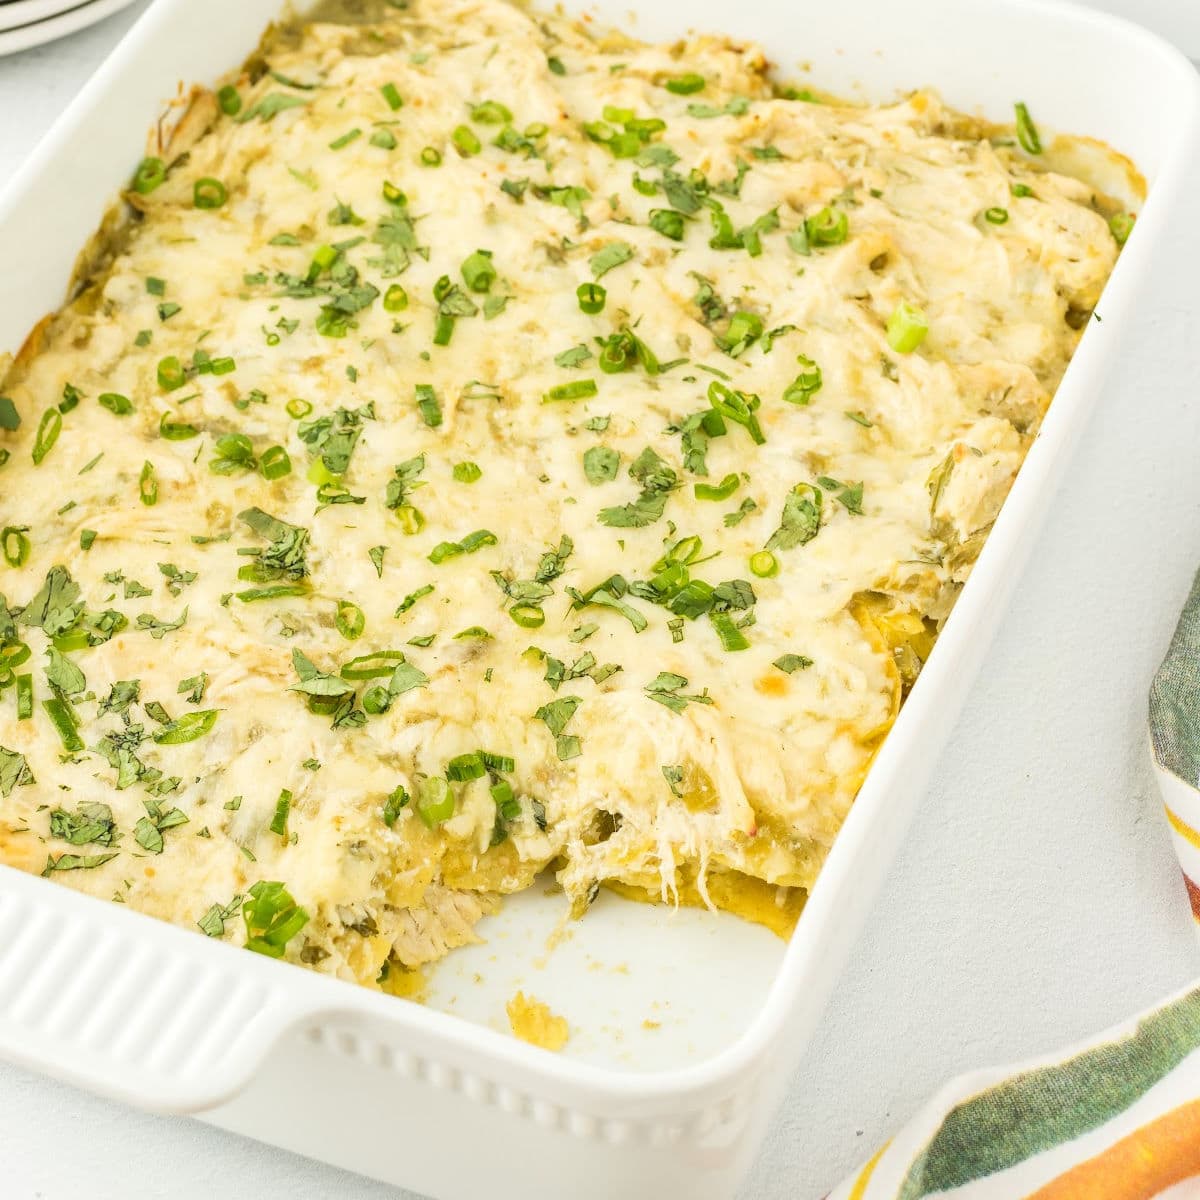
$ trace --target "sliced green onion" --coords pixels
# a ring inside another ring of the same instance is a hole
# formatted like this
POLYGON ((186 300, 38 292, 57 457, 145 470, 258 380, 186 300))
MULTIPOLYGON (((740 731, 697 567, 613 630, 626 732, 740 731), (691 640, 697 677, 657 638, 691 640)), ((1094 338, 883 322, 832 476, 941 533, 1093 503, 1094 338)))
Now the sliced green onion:
POLYGON ((473 291, 486 293, 497 278, 497 273, 492 261, 492 252, 485 250, 476 250, 462 263, 461 270, 462 275, 469 288, 473 291))
POLYGON ((25 532, 27 527, 6 526, 0 533, 0 549, 7 564, 14 568, 22 566, 28 561, 31 553, 31 543, 25 532))
POLYGON ((766 438, 755 414, 760 404, 759 396, 728 388, 714 379, 709 385, 707 396, 713 409, 723 417, 746 428, 755 444, 760 445, 765 444, 766 438))
POLYGON ((361 129, 356 127, 351 129, 344 134, 335 139, 329 144, 329 148, 336 151, 344 148, 359 138, 362 132, 361 129))
POLYGON ((424 422, 428 427, 435 428, 442 424, 442 411, 435 392, 431 385, 423 384, 416 384, 414 390, 417 407, 424 422))
POLYGON ((245 603, 250 603, 259 601, 298 597, 306 595, 308 590, 303 584, 277 584, 257 588, 247 589, 236 593, 238 599, 245 603))
POLYGON ((730 652, 748 649, 751 644, 726 612, 709 612, 709 619, 721 642, 723 649, 730 652))
POLYGON ((408 306, 409 299, 406 291, 402 285, 394 284, 389 286, 383 297, 383 308, 389 312, 399 312, 405 310, 408 306))
POLYGON ((269 481, 274 481, 291 473, 293 468, 289 454, 282 445, 273 445, 263 452, 260 459, 260 469, 263 477, 269 481))
POLYGON ((79 629, 57 635, 52 639, 55 648, 63 653, 70 653, 88 648, 90 644, 86 630, 79 629))
POLYGON ((704 77, 695 73, 687 73, 665 79, 663 85, 669 92, 679 95, 690 95, 698 93, 704 89, 706 82, 704 77))
POLYGON ((649 215, 649 224, 655 231, 668 238, 675 241, 683 240, 685 225, 685 220, 682 214, 672 209, 660 209, 652 209, 649 215))
POLYGON ((32 452, 32 459, 35 465, 40 465, 57 441, 62 429, 62 416, 57 407, 51 407, 44 412, 38 427, 32 452))
POLYGON ((814 246, 829 246, 844 243, 848 234, 848 217, 843 210, 827 205, 812 217, 806 219, 804 224, 808 242, 814 246))
POLYGON ((34 699, 32 674, 27 673, 16 676, 16 697, 17 719, 22 720, 30 719, 33 714, 33 703, 34 699))
POLYGON ((983 214, 985 220, 989 223, 995 225, 1004 225, 1009 219, 1009 215, 1007 209, 998 206, 994 206, 985 210, 983 214))
POLYGON ((516 764, 514 757, 481 750, 478 753, 484 764, 489 770, 499 772, 511 772, 515 770, 516 764))
POLYGON ((269 826, 270 831, 287 840, 287 821, 290 811, 292 799, 292 793, 287 789, 282 789, 277 800, 275 812, 269 826))
POLYGON ((431 829, 453 817, 455 805, 454 795, 445 777, 430 777, 420 783, 415 808, 420 819, 431 829))
POLYGON ((665 120, 657 117, 645 118, 636 117, 625 122, 626 130, 637 135, 642 142, 647 142, 656 134, 662 132, 667 128, 665 120))
POLYGON ((166 391, 175 390, 187 382, 187 373, 181 362, 177 356, 172 355, 162 358, 157 365, 157 379, 160 387, 166 391))
POLYGON ((823 381, 821 368, 811 359, 804 355, 798 355, 797 360, 803 369, 784 391, 783 398, 786 402, 802 406, 809 404, 813 395, 822 388, 823 381))
POLYGON ((664 557, 664 561, 670 563, 682 563, 686 564, 694 562, 702 552, 703 546, 701 538, 695 534, 681 539, 672 546, 668 554, 664 557))
POLYGON ((535 629, 541 627, 545 622, 545 614, 543 609, 538 605, 531 603, 518 603, 508 610, 512 620, 519 626, 526 629, 535 629))
POLYGON ((410 504, 403 504, 396 508, 395 515, 403 533, 410 536, 414 535, 422 529, 425 523, 425 517, 419 509, 410 504))
POLYGON ((749 559, 749 568, 752 574, 760 578, 769 578, 778 574, 780 567, 776 557, 771 551, 763 550, 751 555, 749 559))
POLYGON ((217 91, 217 101, 223 113, 230 116, 236 115, 242 107, 242 101, 239 93, 233 85, 225 85, 217 91))
POLYGON ((158 500, 158 482, 155 476, 155 469, 151 462, 145 461, 139 476, 139 495, 142 503, 147 506, 154 506, 158 500))
POLYGON ((623 132, 616 133, 605 143, 612 154, 617 158, 630 158, 635 157, 640 153, 642 146, 642 140, 634 130, 627 130, 623 132))
POLYGON ((321 244, 314 252, 307 274, 307 282, 313 282, 324 272, 330 269, 337 260, 340 252, 329 244, 321 244))
POLYGON ((1024 102, 1016 102, 1014 106, 1016 117, 1016 128, 1018 140, 1023 149, 1031 155, 1040 155, 1043 149, 1039 133, 1024 102))
POLYGON ((763 335, 764 327, 762 319, 757 313, 738 309, 733 315, 724 336, 717 339, 720 346, 725 352, 736 358, 763 335))
POLYGON ((511 123, 513 119, 513 114, 505 105, 493 100, 487 100, 473 106, 471 110, 471 119, 480 123, 492 125, 500 125, 511 123))
POLYGON ((85 746, 79 735, 76 720, 68 704, 64 701, 56 697, 42 702, 43 707, 62 742, 64 749, 71 753, 81 752, 85 746))
POLYGON ((426 584, 406 596, 397 608, 394 615, 398 618, 404 613, 408 611, 421 599, 425 596, 431 594, 435 589, 433 584, 426 584))
POLYGON ((309 914, 297 904, 282 882, 275 881, 259 881, 251 887, 242 908, 247 934, 246 949, 277 959, 284 956, 287 944, 308 922, 309 914))
POLYGON ((392 111, 396 111, 403 107, 403 100, 395 84, 390 81, 381 87, 381 93, 388 106, 392 111))
POLYGON ((346 640, 357 640, 365 630, 366 620, 363 610, 352 602, 343 599, 338 601, 335 614, 335 628, 346 640))
POLYGON ((25 642, 14 642, 0 648, 0 675, 9 675, 19 666, 29 660, 32 654, 31 648, 25 642))
POLYGON ((434 344, 440 346, 448 345, 452 337, 455 325, 455 318, 451 315, 444 313, 439 313, 435 321, 435 327, 433 339, 434 344))
POLYGON ((628 328, 622 328, 602 341, 597 361, 601 370, 609 374, 620 373, 633 368, 639 360, 639 351, 645 347, 628 328))
POLYGON ((188 440, 199 435, 199 430, 189 423, 174 421, 169 414, 164 412, 160 419, 159 433, 165 440, 174 441, 188 440))
POLYGON ((219 714, 217 710, 205 710, 189 713, 165 725, 152 736, 155 743, 165 745, 185 744, 195 741, 208 734, 214 727, 219 714))
POLYGON ((597 283, 586 282, 578 286, 576 293, 580 309, 586 314, 592 315, 597 314, 604 309, 607 295, 605 287, 597 283))
POLYGON ((473 483, 482 477, 482 470, 476 463, 469 461, 454 464, 452 471, 452 476, 455 481, 461 483, 473 483))
POLYGON ((220 181, 212 177, 204 177, 195 181, 193 192, 193 203, 196 208, 209 210, 219 208, 227 202, 228 194, 225 185, 220 181))
POLYGON ((365 680, 390 677, 398 664, 406 661, 404 652, 393 650, 382 650, 355 658, 347 662, 340 670, 341 677, 347 680, 365 680))
POLYGON ((718 485, 698 483, 693 486, 696 499, 715 501, 725 500, 736 491, 740 481, 739 475, 730 472, 718 485))
POLYGON ((435 147, 427 146, 421 150, 419 157, 421 164, 430 167, 435 167, 441 164, 442 160, 442 155, 435 147))
POLYGON ((581 379, 553 387, 543 394, 543 403, 563 401, 573 401, 597 395, 598 389, 596 381, 592 379, 581 379))
POLYGON ((139 164, 132 181, 133 190, 143 195, 151 193, 159 187, 166 180, 166 167, 162 159, 155 157, 147 157, 139 164))
POLYGON ((1124 245, 1133 229, 1136 219, 1134 215, 1127 213, 1117 213, 1110 218, 1108 223, 1111 232, 1119 247, 1124 245))
POLYGON ((466 158, 477 154, 482 150, 482 145, 477 135, 467 125, 458 125, 451 134, 451 139, 460 156, 466 158))
POLYGON ((446 763, 446 773, 449 780, 455 782, 469 782, 482 777, 487 773, 487 768, 478 753, 469 753, 453 757, 446 763))
POLYGON ((1014 197, 1019 198, 1029 198, 1034 196, 1033 190, 1025 184, 1020 183, 1016 183, 1011 186, 1011 192, 1014 197))
POLYGON ((388 150, 394 150, 397 146, 397 140, 390 130, 383 128, 379 128, 374 131, 369 139, 371 145, 388 150))
MULTIPOLYGON (((308 481, 317 485, 319 489, 334 486, 340 485, 341 477, 330 472, 322 459, 318 458, 311 462, 306 475, 308 481)), ((230 436, 244 439, 247 445, 250 446, 249 439, 240 434, 230 436)), ((250 467, 254 465, 253 457, 243 465, 250 467)))
POLYGON ((308 416, 313 412, 313 405, 306 400, 299 398, 293 398, 286 403, 285 408, 289 416, 298 420, 308 416))
POLYGON ((102 393, 97 397, 97 402, 115 415, 127 415, 133 412, 132 402, 126 396, 116 393, 102 393))
POLYGON ((892 348, 899 353, 910 353, 916 350, 924 341, 929 329, 927 319, 923 311, 902 299, 887 322, 887 341, 892 348))

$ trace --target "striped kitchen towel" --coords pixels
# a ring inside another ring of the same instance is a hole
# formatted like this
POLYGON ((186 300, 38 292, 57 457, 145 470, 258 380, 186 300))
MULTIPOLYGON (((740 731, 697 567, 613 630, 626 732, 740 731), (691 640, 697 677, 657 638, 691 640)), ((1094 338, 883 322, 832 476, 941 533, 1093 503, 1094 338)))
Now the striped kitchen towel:
MULTIPOLYGON (((896 1136, 832 1194, 830 1200, 1041 1200, 1200 1200, 1200 982, 1088 1043, 1022 1065, 973 1073, 952 1081, 896 1136)), ((1150 746, 1193 914, 1200 923, 1200 578, 1198 574, 1150 696, 1150 746)))

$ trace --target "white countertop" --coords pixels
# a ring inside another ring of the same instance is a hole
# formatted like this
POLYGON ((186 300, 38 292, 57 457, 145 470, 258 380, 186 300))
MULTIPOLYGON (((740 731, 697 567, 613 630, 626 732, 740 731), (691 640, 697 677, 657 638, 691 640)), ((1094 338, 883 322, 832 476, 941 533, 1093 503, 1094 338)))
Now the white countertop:
MULTIPOLYGON (((1195 281, 1200 255, 1200 225, 1184 213, 1173 227, 1173 255, 1159 265, 1076 460, 908 838, 745 1191, 746 1200, 802 1200, 823 1195, 953 1073, 1050 1051, 1120 1020, 1198 974, 1195 934, 1146 758, 1146 690, 1200 557, 1200 312, 1195 281)), ((190 1121, 146 1116, 0 1064, 0 1135, 6 1200, 154 1199, 398 1200, 395 1190, 190 1121)), ((0 61, 0 179, 6 178, 145 5, 144 0, 127 11, 63 42, 0 61)))

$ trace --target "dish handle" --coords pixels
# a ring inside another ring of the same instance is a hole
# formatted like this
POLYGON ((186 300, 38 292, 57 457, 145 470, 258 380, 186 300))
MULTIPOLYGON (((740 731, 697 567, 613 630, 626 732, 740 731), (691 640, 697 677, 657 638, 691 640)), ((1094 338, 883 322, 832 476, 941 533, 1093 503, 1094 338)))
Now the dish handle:
POLYGON ((232 1098, 246 1086, 265 1057, 287 1032, 319 1015, 307 988, 288 988, 290 971, 279 971, 267 960, 247 964, 244 952, 181 936, 168 925, 47 883, 7 867, 0 867, 0 1057, 145 1110, 179 1114, 204 1112, 232 1098))

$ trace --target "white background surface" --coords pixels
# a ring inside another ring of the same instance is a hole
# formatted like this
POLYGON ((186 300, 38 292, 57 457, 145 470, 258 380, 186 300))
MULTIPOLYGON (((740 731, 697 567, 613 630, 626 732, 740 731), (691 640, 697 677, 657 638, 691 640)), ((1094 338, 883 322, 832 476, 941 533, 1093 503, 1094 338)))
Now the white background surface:
MULTIPOLYGON (((744 1200, 809 1200, 825 1193, 954 1073, 1042 1053, 1116 1022, 1200 974, 1193 927, 1146 759, 1143 698, 1200 555, 1200 227, 1183 212, 1127 337, 1122 362, 1096 401, 1096 415, 933 784, 744 1194, 744 1200)), ((6 1200, 210 1200, 386 1200, 404 1193, 188 1121, 147 1117, 0 1064, 0 1191, 6 1200)), ((5 179, 144 6, 144 2, 80 35, 0 62, 0 179, 5 179)), ((1159 15, 1200 56, 1200 8, 1190 0, 1096 0, 1098 6, 1159 15)), ((509 1200, 499 1176, 490 1200, 509 1200)))

